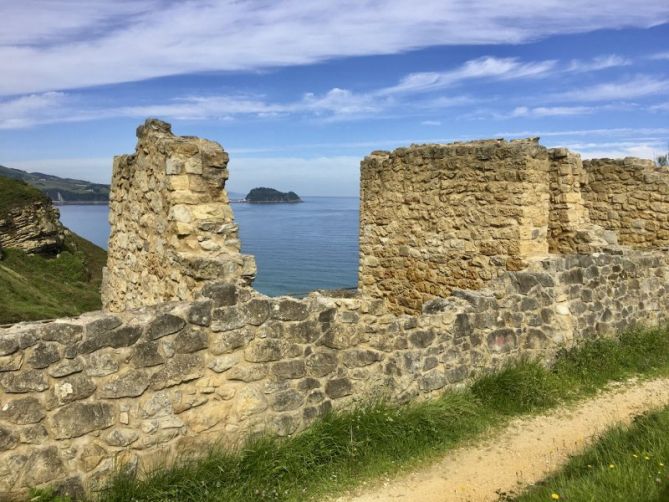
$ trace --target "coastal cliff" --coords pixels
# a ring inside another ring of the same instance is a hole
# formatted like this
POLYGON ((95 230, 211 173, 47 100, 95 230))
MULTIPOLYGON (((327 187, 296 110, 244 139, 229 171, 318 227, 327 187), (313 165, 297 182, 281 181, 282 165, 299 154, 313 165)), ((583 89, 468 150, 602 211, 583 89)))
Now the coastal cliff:
POLYGON ((6 178, 0 178, 0 248, 8 248, 19 249, 28 253, 57 253, 62 249, 65 237, 65 229, 59 221, 59 212, 52 204, 50 200, 39 191, 23 182, 6 178))

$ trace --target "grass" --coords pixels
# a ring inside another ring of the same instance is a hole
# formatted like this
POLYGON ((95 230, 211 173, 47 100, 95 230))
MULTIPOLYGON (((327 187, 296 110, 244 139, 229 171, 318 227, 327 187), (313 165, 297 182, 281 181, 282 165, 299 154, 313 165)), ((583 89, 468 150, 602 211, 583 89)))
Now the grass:
POLYGON ((0 177, 0 220, 10 210, 15 207, 22 206, 35 201, 45 201, 49 199, 37 189, 29 185, 23 181, 0 177))
POLYGON ((67 237, 65 249, 56 257, 48 257, 27 254, 19 250, 5 248, 0 266, 0 324, 76 315, 101 308, 100 289, 102 269, 106 261, 106 252, 100 248, 76 235, 67 237))
MULTIPOLYGON (((284 440, 266 437, 248 443, 236 452, 215 448, 201 459, 183 459, 173 466, 159 469, 141 479, 119 474, 96 499, 103 501, 161 501, 168 500, 191 501, 292 501, 317 499, 408 468, 437 457, 452 448, 505 424, 510 417, 544 410, 563 402, 589 395, 609 382, 639 375, 655 376, 669 373, 669 333, 667 328, 626 333, 617 339, 603 339, 590 341, 577 348, 562 352, 550 369, 528 360, 517 361, 498 372, 481 377, 465 390, 447 392, 438 399, 396 407, 379 403, 357 410, 329 414, 300 435, 284 440)), ((665 437, 669 443, 669 427, 665 437)))
POLYGON ((648 502, 669 502, 669 426, 669 407, 660 411, 637 418, 631 426, 614 428, 608 432, 594 445, 582 454, 571 459, 567 466, 559 472, 514 500, 518 502, 533 502, 557 500, 585 502, 590 501, 625 502, 633 501, 648 502))

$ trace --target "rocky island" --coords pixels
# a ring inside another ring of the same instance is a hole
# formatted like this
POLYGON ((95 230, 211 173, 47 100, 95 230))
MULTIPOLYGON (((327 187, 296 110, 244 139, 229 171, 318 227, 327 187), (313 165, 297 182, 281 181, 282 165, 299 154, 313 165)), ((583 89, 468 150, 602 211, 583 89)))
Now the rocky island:
POLYGON ((301 198, 293 191, 285 192, 281 192, 272 188, 258 187, 253 189, 246 195, 245 202, 250 203, 293 203, 302 202, 301 198))

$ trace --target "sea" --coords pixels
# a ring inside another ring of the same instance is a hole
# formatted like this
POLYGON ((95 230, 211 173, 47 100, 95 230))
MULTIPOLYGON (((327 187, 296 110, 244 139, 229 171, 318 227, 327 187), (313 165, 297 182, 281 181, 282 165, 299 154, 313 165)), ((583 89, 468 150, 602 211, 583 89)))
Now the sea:
MULTIPOLYGON (((303 203, 271 204, 232 203, 235 219, 239 227, 243 253, 255 255, 258 271, 254 286, 259 291, 270 296, 290 295, 301 296, 317 289, 340 289, 355 288, 357 284, 358 256, 359 203, 358 197, 303 197, 303 203)), ((110 230, 107 205, 64 205, 59 207, 63 224, 79 235, 106 249, 110 230)))

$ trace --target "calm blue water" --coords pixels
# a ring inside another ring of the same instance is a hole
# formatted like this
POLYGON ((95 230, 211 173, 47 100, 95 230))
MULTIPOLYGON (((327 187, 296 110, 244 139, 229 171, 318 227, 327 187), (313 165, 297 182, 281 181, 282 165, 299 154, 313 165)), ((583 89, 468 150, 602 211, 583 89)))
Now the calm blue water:
MULTIPOLYGON (((346 197, 305 197, 302 204, 264 204, 258 205, 233 203, 233 209, 239 228, 243 253, 255 255, 259 273, 253 286, 267 295, 303 294, 316 289, 327 289, 355 287, 357 283, 358 251, 358 199, 346 197)), ((62 224, 97 244, 106 248, 110 229, 107 220, 108 206, 73 206, 60 206, 62 224)))

